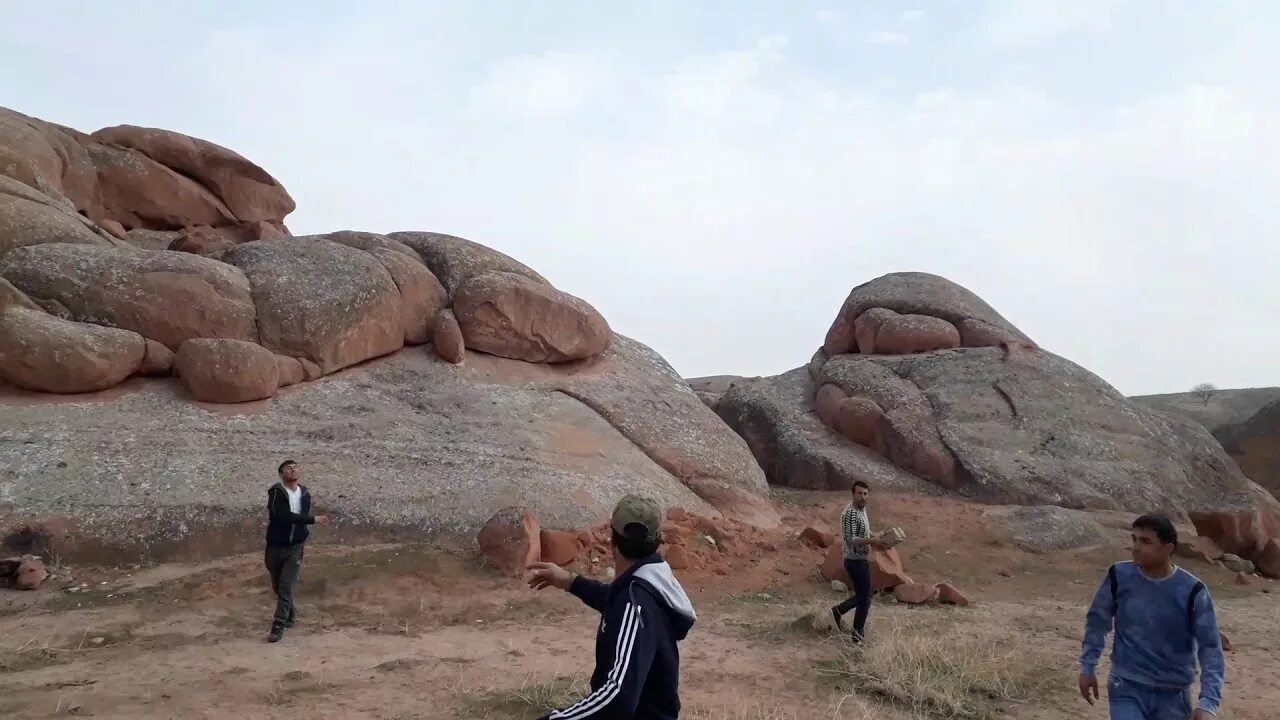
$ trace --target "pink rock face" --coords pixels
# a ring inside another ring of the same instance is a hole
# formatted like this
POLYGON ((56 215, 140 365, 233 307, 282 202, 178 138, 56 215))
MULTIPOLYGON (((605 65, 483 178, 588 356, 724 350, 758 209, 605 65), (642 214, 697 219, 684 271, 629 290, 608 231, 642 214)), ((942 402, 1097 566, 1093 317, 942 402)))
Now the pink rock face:
POLYGON ((935 602, 939 599, 940 591, 938 587, 913 583, 905 583, 893 587, 894 596, 901 602, 911 604, 923 604, 935 602))
POLYGON ((484 525, 478 534, 477 539, 481 555, 495 566, 505 575, 518 576, 524 573, 529 566, 541 558, 540 528, 537 518, 530 512, 522 508, 510 507, 499 511, 484 525))
POLYGON ((273 396, 279 387, 279 370, 275 355, 263 347, 244 341, 225 339, 192 339, 182 344, 176 356, 175 368, 195 400, 213 403, 237 403, 264 399, 273 396))
POLYGON ((974 318, 965 318, 955 324, 960 334, 962 347, 980 347, 991 346, 995 347, 1011 344, 1023 344, 1034 348, 1034 343, 1007 330, 992 325, 982 320, 974 318))
POLYGON ((903 355, 950 348, 960 347, 960 334, 954 325, 944 319, 923 315, 899 315, 882 321, 877 332, 875 342, 875 351, 880 354, 903 355))
POLYGON ((835 422, 835 429, 852 441, 867 447, 876 447, 879 422, 883 412, 879 405, 870 399, 858 397, 849 397, 841 404, 835 422))
POLYGON ((451 310, 443 309, 437 313, 433 327, 433 345, 435 353, 440 357, 448 362, 455 364, 463 363, 465 356, 465 342, 456 318, 451 310))
POLYGON ((1192 512, 1188 514, 1199 535, 1210 538, 1223 552, 1237 555, 1246 559, 1251 559, 1262 550, 1269 540, 1277 537, 1276 519, 1263 506, 1231 512, 1192 512))
POLYGON ((432 340, 434 322, 438 312, 446 307, 448 300, 447 294, 441 283, 413 249, 400 242, 380 234, 352 231, 342 231, 317 237, 365 251, 378 260, 390 274, 401 294, 401 315, 404 328, 404 341, 406 345, 422 344, 432 340))
POLYGON ((470 278, 459 287, 453 299, 453 309, 468 348, 504 357, 531 362, 562 362, 595 356, 608 349, 612 341, 612 331, 603 317, 585 301, 522 275, 503 272, 490 272, 470 278))
POLYGON ((130 331, 67 320, 14 304, 0 312, 0 379, 20 388, 51 393, 78 393, 99 391, 116 385, 141 369, 146 351, 146 343, 142 336, 130 331))

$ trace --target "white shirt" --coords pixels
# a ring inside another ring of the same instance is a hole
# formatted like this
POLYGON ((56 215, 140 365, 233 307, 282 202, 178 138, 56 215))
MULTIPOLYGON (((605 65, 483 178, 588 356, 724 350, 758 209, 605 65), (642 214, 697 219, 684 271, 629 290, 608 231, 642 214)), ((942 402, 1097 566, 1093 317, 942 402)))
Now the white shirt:
POLYGON ((291 490, 286 485, 284 488, 288 499, 290 511, 295 514, 301 514, 301 486, 298 486, 291 490))

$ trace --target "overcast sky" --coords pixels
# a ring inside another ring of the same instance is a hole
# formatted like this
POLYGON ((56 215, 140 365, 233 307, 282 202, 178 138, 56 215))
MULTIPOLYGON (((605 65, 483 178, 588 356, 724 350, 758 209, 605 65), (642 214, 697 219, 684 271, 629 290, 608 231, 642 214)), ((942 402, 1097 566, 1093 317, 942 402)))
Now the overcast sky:
POLYGON ((939 273, 977 292, 1046 348, 1082 363, 1129 394, 1184 390, 1204 380, 1226 387, 1280 385, 1280 3, 1156 0, 778 2, 771 0, 604 2, 348 2, 71 2, 4 0, 0 13, 0 105, 86 131, 123 123, 169 128, 232 147, 280 178, 299 204, 287 222, 293 232, 430 230, 459 234, 507 252, 601 309, 616 330, 651 344, 683 374, 771 374, 806 363, 853 285, 901 269, 939 273))

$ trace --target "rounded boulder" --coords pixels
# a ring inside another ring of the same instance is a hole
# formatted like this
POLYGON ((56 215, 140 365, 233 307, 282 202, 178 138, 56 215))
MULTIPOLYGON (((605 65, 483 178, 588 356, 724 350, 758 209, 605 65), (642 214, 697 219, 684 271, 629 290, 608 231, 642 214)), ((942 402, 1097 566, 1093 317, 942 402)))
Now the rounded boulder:
POLYGON ((612 331, 603 316, 584 300, 527 277, 507 272, 489 272, 470 278, 460 286, 454 298, 453 309, 467 347, 494 355, 531 362, 561 362, 591 357, 606 351, 612 342, 612 331))
POLYGON ((275 354, 259 345, 244 341, 228 339, 192 339, 183 343, 176 356, 175 368, 195 400, 213 403, 240 403, 272 397, 279 389, 279 368, 275 354))

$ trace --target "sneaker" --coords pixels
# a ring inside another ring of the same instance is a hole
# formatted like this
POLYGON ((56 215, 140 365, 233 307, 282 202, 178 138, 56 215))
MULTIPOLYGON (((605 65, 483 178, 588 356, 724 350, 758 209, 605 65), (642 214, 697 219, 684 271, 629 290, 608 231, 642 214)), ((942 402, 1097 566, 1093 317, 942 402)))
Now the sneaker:
POLYGON ((273 643, 278 642, 282 637, 285 627, 281 624, 277 623, 272 625, 270 632, 267 639, 268 642, 273 643))

